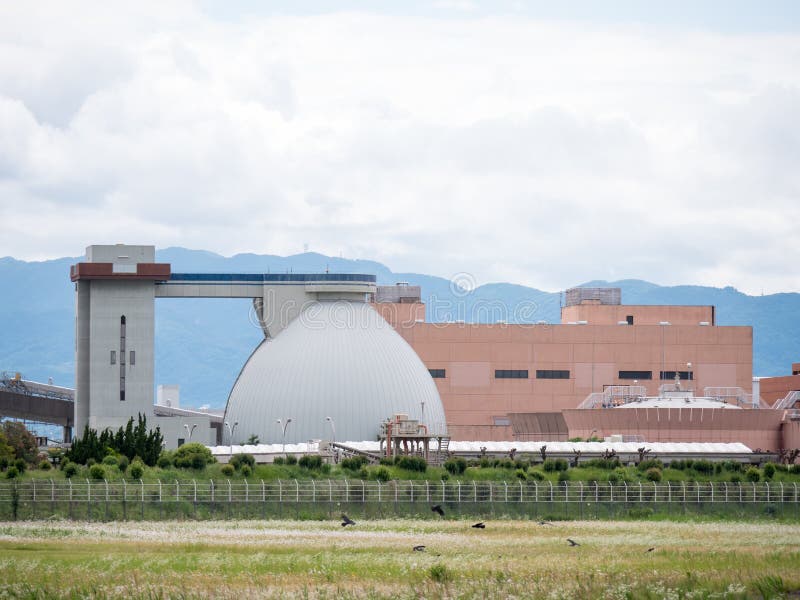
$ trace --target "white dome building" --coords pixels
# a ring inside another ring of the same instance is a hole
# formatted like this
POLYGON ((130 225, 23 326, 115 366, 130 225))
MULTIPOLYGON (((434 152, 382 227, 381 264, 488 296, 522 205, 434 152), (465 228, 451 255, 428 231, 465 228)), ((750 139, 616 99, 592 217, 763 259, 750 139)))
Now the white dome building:
MULTIPOLYGON (((344 441, 377 440, 381 423, 399 412, 422 422, 432 434, 444 434, 446 430, 444 409, 435 384, 428 371, 413 349, 368 303, 341 302, 315 302, 305 307, 299 316, 273 339, 264 340, 252 353, 239 375, 229 396, 224 420, 231 424, 238 422, 233 442, 241 442, 254 433, 262 442, 283 443, 283 425, 291 418, 285 432, 285 443, 297 443, 317 439, 344 441)), ((224 433, 226 444, 231 442, 227 429, 224 433)))

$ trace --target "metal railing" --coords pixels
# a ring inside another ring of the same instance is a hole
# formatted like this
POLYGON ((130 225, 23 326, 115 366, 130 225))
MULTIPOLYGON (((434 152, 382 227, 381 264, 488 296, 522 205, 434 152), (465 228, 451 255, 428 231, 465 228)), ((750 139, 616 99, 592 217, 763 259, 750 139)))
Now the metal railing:
POLYGON ((366 516, 402 516, 433 517, 429 506, 440 503, 450 514, 519 517, 542 515, 572 518, 613 518, 661 513, 706 514, 800 518, 800 487, 795 483, 771 482, 747 483, 700 483, 690 482, 640 483, 519 481, 513 482, 310 480, 231 481, 195 480, 150 482, 136 481, 39 481, 0 483, 0 520, 62 518, 97 520, 137 519, 278 517, 317 518, 345 510, 366 516))

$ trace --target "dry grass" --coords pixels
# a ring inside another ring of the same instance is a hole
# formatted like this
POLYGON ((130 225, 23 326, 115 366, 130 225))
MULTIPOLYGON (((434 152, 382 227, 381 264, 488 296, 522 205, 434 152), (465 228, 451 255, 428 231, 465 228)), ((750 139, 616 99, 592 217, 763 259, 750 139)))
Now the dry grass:
POLYGON ((728 598, 775 597, 800 588, 800 526, 783 524, 630 522, 566 522, 543 526, 530 521, 489 521, 485 530, 475 530, 465 521, 380 520, 359 522, 354 528, 342 529, 338 522, 264 521, 103 523, 57 522, 0 523, 0 597, 130 597, 241 598, 245 597, 378 598, 507 598, 728 598), (566 537, 579 541, 580 547, 569 547, 566 537), (413 552, 413 545, 426 545, 426 552, 413 552))

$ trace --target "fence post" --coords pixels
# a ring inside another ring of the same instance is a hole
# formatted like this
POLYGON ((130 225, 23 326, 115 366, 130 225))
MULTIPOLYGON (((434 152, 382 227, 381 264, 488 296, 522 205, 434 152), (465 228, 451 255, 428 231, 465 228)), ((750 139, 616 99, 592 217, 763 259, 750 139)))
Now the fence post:
POLYGON ((767 494, 766 495, 766 500, 768 504, 770 501, 770 489, 769 482, 765 482, 767 494))
POLYGON ((473 503, 477 504, 478 500, 477 499, 477 488, 476 483, 473 479, 472 485, 473 483, 473 503))
POLYGON ((459 510, 460 510, 461 496, 461 483, 459 479, 457 482, 457 494, 458 492, 457 501, 459 506, 459 510))
POLYGON ((176 478, 175 482, 176 484, 176 503, 180 501, 180 493, 179 482, 176 478))
POLYGON ((192 479, 193 487, 193 503, 197 504, 197 487, 196 480, 192 479))
POLYGON ((414 501, 414 484, 413 480, 409 480, 410 488, 410 501, 413 505, 414 501))
POLYGON ((504 483, 505 495, 505 503, 508 503, 508 486, 507 482, 502 482, 504 483))
POLYGON ((365 505, 366 501, 366 495, 365 484, 363 480, 360 480, 362 489, 362 505, 365 505))
POLYGON ((550 502, 552 503, 554 501, 553 488, 552 482, 548 481, 550 489, 550 502))
POLYGON ((265 502, 266 500, 266 496, 265 483, 262 478, 262 480, 260 480, 261 484, 262 496, 262 502, 265 502))
POLYGON ((378 502, 380 505, 381 501, 381 481, 379 480, 377 480, 377 494, 378 502))
POLYGON ((160 479, 158 482, 158 491, 159 493, 158 498, 160 504, 162 501, 162 483, 160 479))
POLYGON ((522 480, 519 480, 520 494, 519 492, 520 503, 524 502, 523 501, 523 487, 522 480))
POLYGON ((332 503, 332 483, 330 479, 328 479, 329 491, 329 502, 332 503))
POLYGON ((724 482, 724 487, 725 499, 724 501, 726 505, 728 502, 728 483, 726 482, 724 482))
POLYGON ((36 481, 35 479, 31 481, 33 485, 32 488, 32 501, 34 504, 34 509, 35 511, 36 495, 36 481))
POLYGON ((430 503, 430 494, 429 483, 427 479, 425 480, 426 494, 426 502, 429 503, 430 503))
POLYGON ((627 505, 628 499, 628 487, 626 482, 624 481, 623 480, 624 492, 624 500, 627 505))
POLYGON ((215 500, 215 487, 213 479, 210 479, 210 497, 212 504, 215 500))
POLYGON ((316 487, 315 482, 312 478, 311 483, 312 481, 312 503, 316 504, 316 487))

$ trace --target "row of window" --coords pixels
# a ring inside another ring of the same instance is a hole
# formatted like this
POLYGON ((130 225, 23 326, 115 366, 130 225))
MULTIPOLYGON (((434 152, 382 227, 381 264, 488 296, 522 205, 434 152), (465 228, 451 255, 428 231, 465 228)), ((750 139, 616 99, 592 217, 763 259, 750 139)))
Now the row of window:
MULTIPOLYGON (((529 370, 517 370, 509 369, 507 370, 495 370, 495 379, 529 379, 529 370)), ((536 379, 570 379, 570 370, 536 370, 536 379)), ((446 369, 428 369, 432 378, 446 378, 446 369)))
MULTIPOLYGON (((136 360, 136 356, 135 351, 132 350, 128 352, 129 363, 131 366, 135 366, 136 360)), ((117 351, 113 350, 110 353, 110 365, 117 365, 117 351)), ((120 351, 120 364, 125 366, 125 361, 126 355, 124 351, 120 351)))
MULTIPOLYGON (((619 371, 618 376, 619 379, 628 380, 653 380, 653 371, 619 371)), ((660 371, 659 376, 660 380, 674 380, 677 373, 679 380, 693 380, 693 371, 660 371)))
MULTIPOLYGON (((619 380, 653 380, 653 371, 642 371, 625 370, 617 372, 619 380)), ((529 370, 519 370, 507 369, 505 370, 495 370, 495 379, 529 379, 529 370)), ((536 379, 570 379, 570 370, 536 370, 536 379)), ((659 375, 661 380, 674 380, 677 374, 680 380, 693 380, 693 371, 661 371, 659 375)), ((446 369, 428 369, 432 378, 446 378, 446 369)), ((131 364, 134 364, 133 352, 131 352, 131 364)), ((112 365, 114 354, 112 350, 112 365)))

